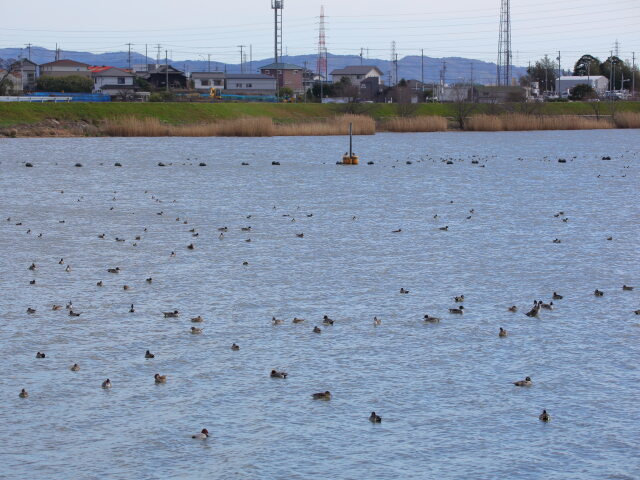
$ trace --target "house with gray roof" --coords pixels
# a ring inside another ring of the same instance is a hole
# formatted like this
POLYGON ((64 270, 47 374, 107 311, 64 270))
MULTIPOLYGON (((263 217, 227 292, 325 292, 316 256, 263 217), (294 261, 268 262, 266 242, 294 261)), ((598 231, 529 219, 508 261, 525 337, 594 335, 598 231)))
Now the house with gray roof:
POLYGON ((347 78, 352 85, 359 85, 366 79, 374 77, 379 79, 378 80, 381 85, 383 78, 383 73, 377 66, 370 66, 360 65, 358 66, 350 66, 340 69, 333 70, 330 75, 331 75, 333 83, 339 83, 343 78, 347 78))

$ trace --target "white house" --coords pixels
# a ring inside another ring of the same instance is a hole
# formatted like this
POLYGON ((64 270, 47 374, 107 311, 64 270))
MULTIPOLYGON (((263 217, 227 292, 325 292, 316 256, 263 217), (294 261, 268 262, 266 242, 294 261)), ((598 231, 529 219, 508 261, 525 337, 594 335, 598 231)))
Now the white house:
POLYGON ((94 82, 93 92, 98 93, 116 95, 120 95, 122 92, 135 90, 134 80, 135 76, 128 71, 114 67, 90 67, 92 78, 94 82))
POLYGON ((194 89, 202 93, 209 93, 213 87, 220 93, 224 88, 224 84, 225 76, 224 72, 193 72, 190 77, 193 82, 194 89))
POLYGON ((61 77, 74 75, 78 76, 91 77, 91 72, 89 69, 89 65, 71 60, 67 59, 64 59, 40 65, 40 76, 46 76, 61 77))
POLYGON ((597 94, 602 94, 608 90, 609 80, 604 76, 562 76, 558 79, 556 79, 556 91, 560 93, 562 96, 566 96, 571 89, 581 84, 586 84, 591 86, 595 90, 597 94))
POLYGON ((364 80, 368 78, 375 77, 379 79, 380 84, 382 84, 383 71, 374 66, 347 66, 346 68, 333 70, 330 74, 334 83, 338 83, 344 78, 348 78, 352 85, 359 85, 364 80))
POLYGON ((234 95, 275 95, 277 88, 277 79, 269 75, 261 74, 225 74, 225 94, 234 95))

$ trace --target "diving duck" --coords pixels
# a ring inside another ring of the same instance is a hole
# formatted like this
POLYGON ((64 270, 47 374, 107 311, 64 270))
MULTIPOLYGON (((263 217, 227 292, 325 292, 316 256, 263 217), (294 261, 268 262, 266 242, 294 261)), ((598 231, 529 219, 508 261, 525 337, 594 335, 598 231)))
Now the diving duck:
POLYGON ((514 382, 514 385, 520 387, 529 387, 533 385, 531 378, 527 376, 524 380, 519 380, 521 381, 514 382))
POLYGON ((271 370, 270 376, 271 378, 275 378, 286 379, 288 374, 286 372, 282 371, 271 370))
POLYGON ((373 423, 381 423, 382 419, 381 417, 374 412, 371 412, 371 414, 369 418, 369 421, 373 423))
POLYGON ((320 400, 330 400, 331 398, 331 393, 328 391, 324 391, 326 392, 321 392, 312 394, 313 399, 320 400))

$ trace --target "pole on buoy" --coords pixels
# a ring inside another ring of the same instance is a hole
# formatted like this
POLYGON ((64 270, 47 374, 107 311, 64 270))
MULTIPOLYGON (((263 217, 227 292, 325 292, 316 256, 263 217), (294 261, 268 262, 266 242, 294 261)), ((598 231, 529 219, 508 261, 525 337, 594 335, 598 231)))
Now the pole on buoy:
POLYGON ((352 147, 353 143, 353 125, 350 121, 349 125, 350 143, 349 153, 349 157, 352 158, 353 156, 353 151, 352 147))

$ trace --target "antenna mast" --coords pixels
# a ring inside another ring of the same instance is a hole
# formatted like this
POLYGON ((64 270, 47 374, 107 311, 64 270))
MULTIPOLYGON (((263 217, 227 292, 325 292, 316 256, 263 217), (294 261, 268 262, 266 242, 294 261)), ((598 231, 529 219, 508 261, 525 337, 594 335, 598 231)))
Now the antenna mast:
POLYGON ((497 85, 509 86, 511 84, 512 70, 511 32, 510 0, 501 0, 500 28, 499 33, 499 43, 497 67, 497 85))
POLYGON ((325 19, 324 6, 321 6, 321 10, 319 28, 318 53, 317 64, 317 71, 320 78, 321 85, 327 75, 327 55, 326 40, 325 19))
POLYGON ((271 0, 272 9, 274 10, 275 22, 275 28, 274 32, 275 36, 274 51, 274 63, 279 63, 282 58, 283 32, 282 34, 282 11, 284 7, 284 0, 271 0))

